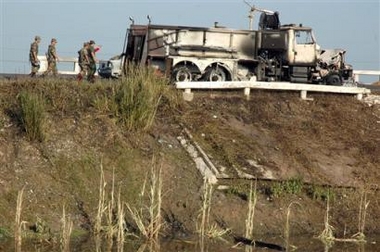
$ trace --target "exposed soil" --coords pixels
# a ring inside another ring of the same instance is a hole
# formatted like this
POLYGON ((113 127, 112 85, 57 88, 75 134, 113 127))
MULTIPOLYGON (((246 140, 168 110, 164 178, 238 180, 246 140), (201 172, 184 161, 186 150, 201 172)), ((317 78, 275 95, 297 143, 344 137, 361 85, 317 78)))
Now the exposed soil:
POLYGON ((380 234, 380 194, 378 188, 380 182, 380 105, 368 105, 352 96, 327 94, 311 94, 313 101, 299 100, 299 93, 285 92, 253 92, 248 102, 240 92, 196 92, 194 100, 175 108, 162 105, 157 113, 153 128, 147 133, 127 132, 111 117, 83 104, 78 108, 71 104, 60 111, 50 109, 47 114, 46 139, 43 143, 29 141, 21 131, 13 113, 16 97, 22 87, 17 87, 11 82, 1 83, 0 94, 0 227, 12 230, 18 192, 25 187, 22 217, 30 227, 42 221, 52 232, 59 231, 63 205, 72 218, 76 229, 91 230, 97 211, 100 175, 100 166, 104 169, 108 192, 110 191, 114 172, 114 188, 120 189, 122 201, 137 205, 143 183, 152 166, 162 168, 163 187, 162 210, 166 222, 164 234, 184 238, 196 232, 203 191, 203 180, 192 159, 182 147, 177 138, 184 135, 185 127, 193 136, 193 140, 203 149, 217 169, 227 178, 220 178, 213 193, 211 208, 211 222, 221 227, 230 229, 234 235, 244 236, 247 211, 247 197, 251 183, 257 181, 257 201, 254 220, 254 235, 259 239, 269 234, 283 236, 287 212, 290 206, 290 220, 291 234, 309 234, 316 237, 323 230, 327 195, 330 195, 330 223, 335 229, 336 237, 349 237, 358 232, 358 220, 361 196, 366 195, 368 204, 366 211, 365 234, 380 234), (285 186, 286 179, 295 182, 293 186, 285 186), (290 192, 300 184, 300 191, 290 192), (222 190, 215 189, 220 185, 227 186, 222 190))

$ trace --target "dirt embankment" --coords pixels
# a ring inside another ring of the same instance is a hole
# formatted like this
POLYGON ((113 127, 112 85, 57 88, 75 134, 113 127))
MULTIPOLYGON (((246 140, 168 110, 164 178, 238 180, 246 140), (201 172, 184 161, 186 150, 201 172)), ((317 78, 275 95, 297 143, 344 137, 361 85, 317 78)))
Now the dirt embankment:
MULTIPOLYGON (((217 168, 232 180, 220 180, 220 184, 235 182, 233 187, 237 196, 244 186, 241 177, 252 177, 271 180, 273 182, 260 182, 258 187, 260 192, 257 207, 257 218, 258 232, 282 232, 286 208, 293 202, 300 203, 302 210, 296 209, 295 232, 316 232, 323 229, 324 214, 326 207, 326 194, 333 193, 329 197, 334 199, 332 210, 333 226, 343 227, 347 230, 337 228, 337 233, 348 232, 355 233, 357 230, 359 205, 363 190, 367 190, 370 201, 368 225, 370 232, 379 232, 379 221, 380 216, 377 212, 380 206, 378 186, 380 181, 380 111, 379 105, 369 105, 350 96, 314 94, 313 101, 301 101, 296 93, 257 92, 252 95, 249 102, 237 96, 216 93, 200 96, 186 108, 181 118, 196 140, 206 151, 217 168), (283 180, 302 181, 303 185, 300 194, 282 193, 293 189, 285 187, 283 180)), ((247 213, 243 202, 239 204, 227 196, 221 195, 226 201, 216 200, 219 204, 218 213, 229 219, 228 223, 233 225, 247 213)), ((244 223, 240 223, 238 230, 243 228, 244 223)))
MULTIPOLYGON (((380 183, 380 105, 369 106, 351 96, 339 95, 313 95, 314 101, 301 101, 296 93, 278 92, 253 92, 248 102, 241 94, 230 93, 209 92, 196 94, 194 100, 174 109, 164 105, 157 113, 153 128, 147 133, 134 133, 126 131, 110 116, 90 108, 67 108, 63 111, 48 111, 46 128, 47 136, 44 142, 29 142, 21 131, 13 113, 15 104, 7 104, 8 99, 2 98, 0 133, 0 224, 10 229, 13 224, 17 192, 25 187, 23 217, 30 225, 41 219, 53 230, 58 230, 63 204, 73 218, 76 229, 90 229, 96 216, 100 173, 100 167, 104 168, 106 180, 110 186, 113 177, 124 202, 136 203, 146 176, 153 165, 162 167, 163 187, 163 203, 162 210, 166 224, 167 232, 173 231, 178 235, 195 233, 201 204, 203 180, 192 159, 176 139, 187 128, 218 170, 229 178, 217 180, 219 184, 230 186, 225 190, 216 190, 213 195, 211 210, 212 222, 231 229, 235 234, 244 234, 247 209, 247 197, 251 180, 241 178, 242 173, 258 179, 257 186, 258 198, 254 222, 256 235, 283 234, 287 208, 293 202, 291 224, 293 233, 309 233, 315 236, 323 230, 327 196, 330 196, 331 222, 338 235, 351 235, 357 232, 360 201, 364 189, 369 202, 366 219, 366 233, 380 232, 380 199, 377 187, 380 183), (294 184, 285 184, 288 179, 294 184)), ((8 93, 0 93, 1 97, 10 96, 16 97, 18 90, 7 88, 8 93)))

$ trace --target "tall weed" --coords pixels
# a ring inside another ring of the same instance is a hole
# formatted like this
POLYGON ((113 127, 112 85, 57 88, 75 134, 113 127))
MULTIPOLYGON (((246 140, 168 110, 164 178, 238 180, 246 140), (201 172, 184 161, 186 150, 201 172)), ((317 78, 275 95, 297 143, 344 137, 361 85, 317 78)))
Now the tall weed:
POLYGON ((170 88, 168 79, 161 77, 155 75, 153 70, 149 68, 131 67, 125 77, 121 79, 119 87, 115 94, 115 102, 118 108, 114 112, 117 117, 127 128, 129 130, 146 130, 151 127, 158 108, 163 97, 169 97, 168 93, 170 88))
POLYGON ((126 205, 131 217, 135 223, 138 231, 139 231, 142 237, 149 241, 157 241, 160 232, 163 224, 162 221, 161 211, 162 201, 162 171, 161 167, 156 167, 155 158, 152 158, 152 165, 150 173, 149 186, 149 203, 144 204, 144 198, 146 187, 146 179, 142 186, 142 190, 140 194, 140 206, 136 207, 131 207, 128 203, 126 205))
POLYGON ((45 108, 44 101, 42 96, 37 94, 24 91, 22 91, 18 96, 19 103, 20 107, 20 121, 23 128, 24 129, 29 140, 36 140, 42 142, 45 138, 44 128, 45 114, 45 108))

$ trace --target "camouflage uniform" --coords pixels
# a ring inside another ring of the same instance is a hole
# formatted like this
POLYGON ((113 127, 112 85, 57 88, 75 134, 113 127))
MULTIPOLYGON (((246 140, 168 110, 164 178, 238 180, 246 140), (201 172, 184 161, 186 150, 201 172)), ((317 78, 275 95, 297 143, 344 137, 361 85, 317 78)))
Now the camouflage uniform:
POLYGON ((83 77, 87 75, 89 66, 89 62, 88 51, 89 43, 87 42, 86 41, 83 45, 82 49, 78 51, 78 63, 80 67, 80 72, 77 77, 77 80, 80 81, 84 78, 83 77))
POLYGON ((54 37, 51 41, 51 43, 48 48, 47 56, 48 66, 47 70, 43 73, 43 76, 45 76, 49 74, 51 72, 53 72, 53 75, 56 76, 58 72, 57 70, 57 66, 56 61, 57 63, 58 57, 56 51, 55 45, 57 42, 57 41, 54 37))
POLYGON ((95 81, 96 65, 95 49, 94 47, 95 43, 92 39, 89 44, 90 44, 88 51, 89 64, 88 75, 88 81, 93 82, 95 81))
POLYGON ((37 57, 38 55, 38 45, 41 40, 42 39, 38 36, 36 36, 34 42, 31 44, 30 49, 29 55, 29 59, 31 63, 31 71, 30 76, 33 77, 35 76, 38 71, 40 67, 40 63, 37 57))

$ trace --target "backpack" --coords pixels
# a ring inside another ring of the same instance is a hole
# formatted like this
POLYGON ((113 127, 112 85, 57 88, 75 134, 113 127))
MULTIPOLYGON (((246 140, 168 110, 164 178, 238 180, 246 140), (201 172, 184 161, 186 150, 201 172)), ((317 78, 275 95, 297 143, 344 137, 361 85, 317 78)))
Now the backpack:
POLYGON ((78 52, 78 63, 81 64, 85 61, 84 60, 83 49, 80 49, 78 52))

